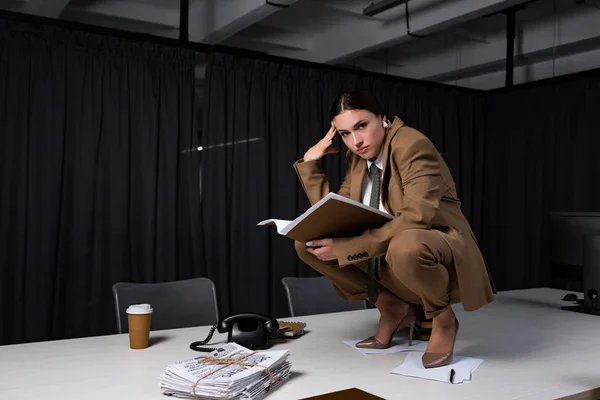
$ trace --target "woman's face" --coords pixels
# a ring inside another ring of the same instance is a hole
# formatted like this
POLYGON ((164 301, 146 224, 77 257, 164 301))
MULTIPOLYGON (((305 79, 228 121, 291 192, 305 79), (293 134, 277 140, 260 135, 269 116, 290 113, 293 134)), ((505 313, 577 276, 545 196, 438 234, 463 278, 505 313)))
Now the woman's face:
POLYGON ((383 126, 384 116, 377 116, 369 111, 365 110, 346 110, 335 117, 332 121, 336 130, 342 138, 347 147, 354 153, 367 160, 374 160, 378 157, 385 135, 385 130, 383 126))

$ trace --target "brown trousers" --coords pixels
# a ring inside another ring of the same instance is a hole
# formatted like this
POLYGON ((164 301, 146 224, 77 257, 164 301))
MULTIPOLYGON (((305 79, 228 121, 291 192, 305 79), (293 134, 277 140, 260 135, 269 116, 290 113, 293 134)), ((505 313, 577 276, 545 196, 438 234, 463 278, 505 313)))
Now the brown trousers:
MULTIPOLYGON (((422 305, 426 318, 432 318, 444 311, 450 305, 460 301, 451 249, 438 231, 433 230, 411 229, 400 233, 391 240, 385 258, 381 260, 381 278, 378 290, 380 292, 386 289, 399 298, 414 305, 422 305)), ((351 302, 368 299, 367 261, 340 268, 336 260, 323 262, 308 252, 305 244, 296 240, 295 247, 300 259, 331 281, 339 296, 351 302)))

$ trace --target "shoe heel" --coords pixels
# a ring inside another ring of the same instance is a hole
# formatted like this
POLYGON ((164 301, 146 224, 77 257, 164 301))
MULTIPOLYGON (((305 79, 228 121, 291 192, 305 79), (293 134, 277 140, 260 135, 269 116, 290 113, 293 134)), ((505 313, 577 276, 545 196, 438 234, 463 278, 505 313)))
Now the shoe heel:
POLYGON ((414 320, 410 323, 409 328, 409 346, 412 346, 412 343, 414 331, 415 322, 414 320))
POLYGON ((453 342, 451 347, 450 352, 444 354, 438 353, 429 353, 425 352, 422 357, 422 363, 425 368, 434 368, 444 366, 452 363, 455 344, 458 331, 459 325, 457 318, 455 316, 455 328, 453 342))

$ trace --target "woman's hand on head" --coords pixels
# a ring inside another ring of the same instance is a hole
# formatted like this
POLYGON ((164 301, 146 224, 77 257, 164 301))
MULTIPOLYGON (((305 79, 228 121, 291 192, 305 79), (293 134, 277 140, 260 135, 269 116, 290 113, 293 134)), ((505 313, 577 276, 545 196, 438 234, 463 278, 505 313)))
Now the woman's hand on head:
POLYGON ((325 136, 305 153, 303 159, 305 161, 311 161, 320 160, 323 156, 327 154, 336 153, 340 151, 340 147, 330 147, 336 134, 336 130, 332 122, 331 128, 325 136))
POLYGON ((319 240, 313 240, 307 243, 307 251, 322 261, 329 261, 337 259, 337 258, 333 250, 333 239, 321 239, 319 240))

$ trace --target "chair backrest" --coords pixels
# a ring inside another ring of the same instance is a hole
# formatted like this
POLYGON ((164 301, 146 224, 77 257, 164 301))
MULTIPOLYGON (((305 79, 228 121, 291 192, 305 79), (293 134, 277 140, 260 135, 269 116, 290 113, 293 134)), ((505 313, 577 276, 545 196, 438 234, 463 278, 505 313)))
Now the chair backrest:
POLYGON ((290 316, 296 316, 320 314, 336 312, 358 310, 367 308, 365 301, 358 301, 351 304, 346 300, 340 298, 332 284, 326 277, 286 277, 281 280, 286 292, 290 316))
POLYGON ((128 320, 126 309, 132 304, 151 304, 153 311, 151 322, 151 330, 171 329, 215 324, 219 319, 216 292, 213 282, 207 278, 195 278, 193 279, 160 283, 132 283, 120 282, 113 285, 113 290, 118 332, 123 333, 128 333, 128 320))

